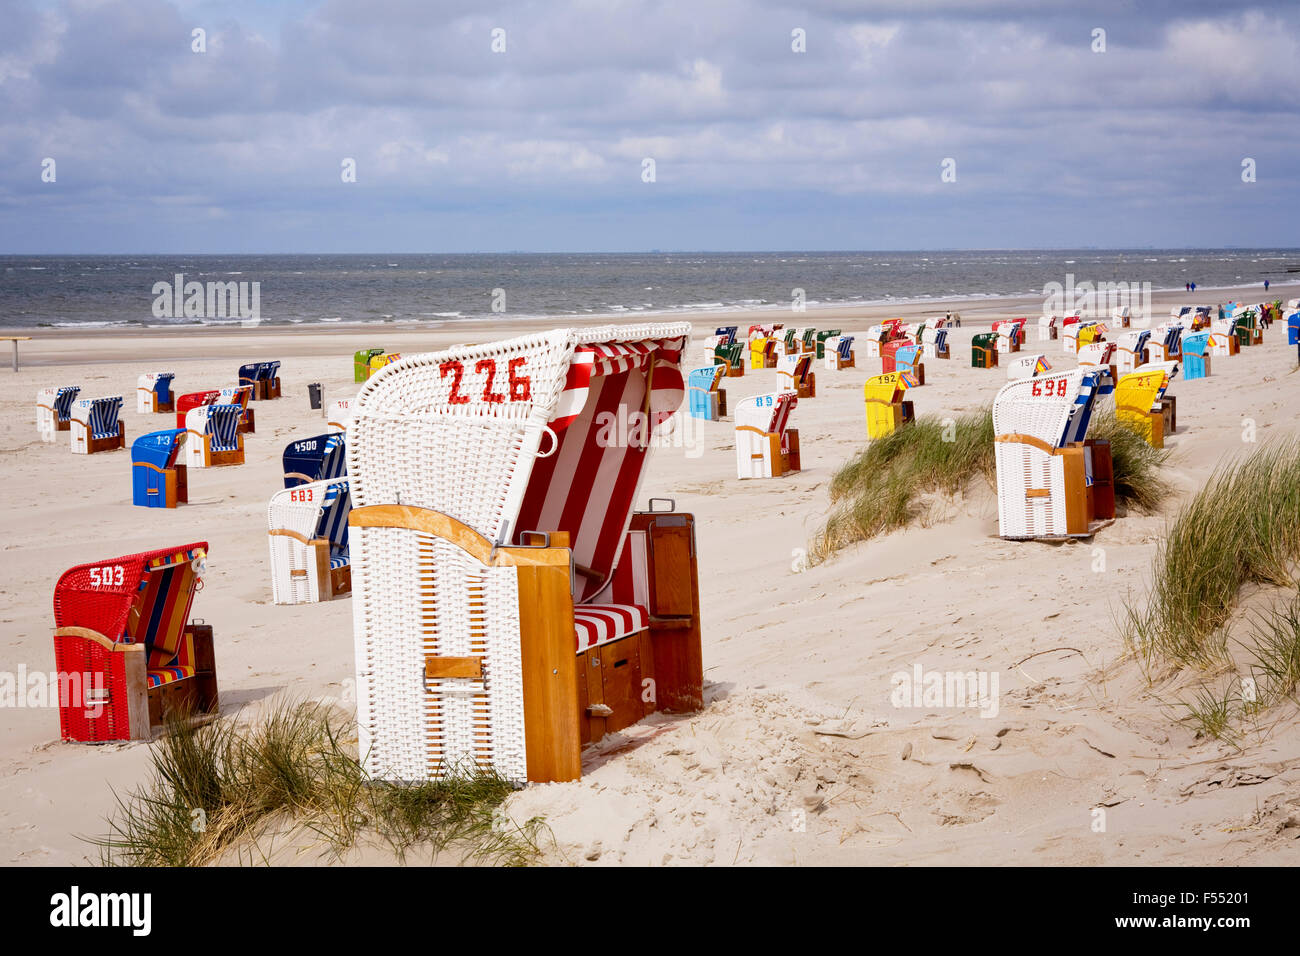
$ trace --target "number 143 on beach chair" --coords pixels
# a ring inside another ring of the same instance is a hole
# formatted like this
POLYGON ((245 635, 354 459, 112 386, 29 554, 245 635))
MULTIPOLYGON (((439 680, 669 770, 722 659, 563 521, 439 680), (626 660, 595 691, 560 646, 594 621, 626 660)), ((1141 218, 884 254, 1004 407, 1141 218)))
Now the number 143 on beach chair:
POLYGON ((371 377, 357 396, 348 438, 352 508, 349 525, 361 751, 368 771, 378 778, 419 781, 491 769, 513 782, 574 780, 582 774, 581 747, 659 710, 692 711, 703 704, 694 517, 674 510, 634 511, 652 435, 678 408, 686 392, 679 365, 691 328, 680 324, 557 331, 434 354, 408 356, 371 377))

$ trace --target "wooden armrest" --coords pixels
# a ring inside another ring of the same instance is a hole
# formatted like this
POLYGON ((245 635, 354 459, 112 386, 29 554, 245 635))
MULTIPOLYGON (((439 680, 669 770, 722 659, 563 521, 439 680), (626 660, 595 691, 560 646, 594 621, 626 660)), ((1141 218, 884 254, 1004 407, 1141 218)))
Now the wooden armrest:
POLYGON ((78 637, 95 642, 108 650, 115 652, 122 651, 143 653, 145 649, 145 643, 117 642, 109 639, 102 633, 92 629, 74 626, 56 628, 53 637, 78 637))

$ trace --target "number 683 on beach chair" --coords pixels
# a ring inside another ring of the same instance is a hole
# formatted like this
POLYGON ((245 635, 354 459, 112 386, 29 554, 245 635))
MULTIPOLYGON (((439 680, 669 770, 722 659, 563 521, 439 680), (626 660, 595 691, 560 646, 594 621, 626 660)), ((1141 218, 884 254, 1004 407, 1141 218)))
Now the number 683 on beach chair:
POLYGON ((679 365, 691 328, 680 325, 564 330, 402 359, 371 377, 358 394, 348 435, 348 471, 353 505, 349 520, 361 752, 371 775, 414 782, 489 769, 514 782, 573 780, 580 776, 582 744, 626 727, 653 711, 691 711, 703 706, 694 518, 674 509, 636 512, 634 506, 654 432, 676 411, 686 392, 679 365))

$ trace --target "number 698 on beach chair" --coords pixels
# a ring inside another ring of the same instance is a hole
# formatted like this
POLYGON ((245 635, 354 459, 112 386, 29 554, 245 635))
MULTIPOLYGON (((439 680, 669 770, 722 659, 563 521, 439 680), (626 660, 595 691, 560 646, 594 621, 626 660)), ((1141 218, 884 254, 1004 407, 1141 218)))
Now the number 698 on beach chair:
POLYGON ((407 357, 381 370, 360 389, 348 434, 348 470, 353 505, 349 522, 361 753, 372 776, 413 782, 491 769, 513 782, 573 780, 581 775, 581 745, 630 725, 654 710, 689 711, 703 706, 694 518, 673 509, 633 510, 654 432, 677 410, 686 392, 679 365, 691 328, 681 324, 553 331, 491 344, 407 357))

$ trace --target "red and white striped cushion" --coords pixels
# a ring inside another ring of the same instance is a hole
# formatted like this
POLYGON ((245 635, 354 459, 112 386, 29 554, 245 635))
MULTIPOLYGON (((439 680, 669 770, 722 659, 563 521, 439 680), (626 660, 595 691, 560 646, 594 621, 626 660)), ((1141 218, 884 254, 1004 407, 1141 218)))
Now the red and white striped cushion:
POLYGON ((637 605, 578 605, 573 609, 578 653, 630 636, 648 627, 648 617, 646 609, 637 605))

